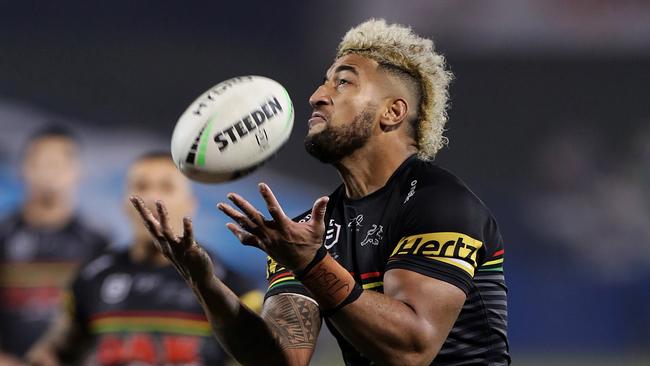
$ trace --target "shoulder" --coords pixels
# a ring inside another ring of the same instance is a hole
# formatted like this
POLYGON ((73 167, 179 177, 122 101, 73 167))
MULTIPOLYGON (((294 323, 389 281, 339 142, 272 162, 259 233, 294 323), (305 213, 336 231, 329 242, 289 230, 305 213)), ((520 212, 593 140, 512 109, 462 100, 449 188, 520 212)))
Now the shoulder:
POLYGON ((459 177, 431 162, 418 160, 413 166, 401 183, 401 192, 405 196, 403 202, 406 209, 431 213, 439 213, 446 217, 460 215, 459 219, 485 219, 490 216, 489 210, 479 198, 459 177))

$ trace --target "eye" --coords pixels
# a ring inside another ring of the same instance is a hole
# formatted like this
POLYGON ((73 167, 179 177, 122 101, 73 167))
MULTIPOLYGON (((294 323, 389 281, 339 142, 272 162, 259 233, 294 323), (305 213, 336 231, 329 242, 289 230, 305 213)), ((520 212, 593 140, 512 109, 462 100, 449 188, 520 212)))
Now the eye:
POLYGON ((338 82, 339 87, 341 85, 349 84, 349 81, 345 79, 339 79, 338 82))

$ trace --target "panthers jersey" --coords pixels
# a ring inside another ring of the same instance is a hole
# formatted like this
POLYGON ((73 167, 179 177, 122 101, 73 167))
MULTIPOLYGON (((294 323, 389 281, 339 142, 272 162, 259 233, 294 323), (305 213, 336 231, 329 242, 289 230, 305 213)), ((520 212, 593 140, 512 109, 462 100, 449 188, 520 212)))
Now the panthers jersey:
POLYGON ((75 217, 62 227, 58 229, 35 228, 23 220, 21 213, 16 213, 0 221, 0 351, 22 357, 32 345, 45 331, 50 323, 58 314, 60 307, 60 300, 72 277, 81 264, 100 254, 107 246, 107 241, 100 235, 83 224, 81 220, 75 217))
MULTIPOLYGON (((159 266, 131 261, 128 250, 103 255, 83 267, 73 284, 68 309, 74 320, 88 336, 90 351, 83 364, 103 366, 142 365, 224 365, 227 357, 211 334, 211 327, 191 289, 171 265, 159 266)), ((246 303, 255 308, 255 302, 261 305, 262 294, 241 277, 215 261, 215 257, 211 256, 215 264, 216 275, 246 303)))
MULTIPOLYGON (((459 178, 430 162, 423 161, 414 156, 406 160, 394 173, 384 187, 362 198, 353 200, 346 197, 344 186, 340 186, 330 197, 326 215, 326 231, 324 235, 324 245, 333 258, 350 272, 364 290, 383 292, 383 275, 392 269, 410 270, 454 285, 467 295, 463 308, 444 344, 431 365, 506 365, 510 363, 507 335, 507 313, 506 288, 503 271, 504 246, 495 219, 481 201, 459 178)), ((268 286, 267 297, 282 293, 295 293, 310 296, 309 292, 295 278, 292 273, 269 258, 267 269, 268 286)), ((352 366, 373 365, 371 361, 357 350, 325 319, 327 325, 339 343, 346 365, 352 366)), ((296 219, 309 220, 309 212, 296 219)))

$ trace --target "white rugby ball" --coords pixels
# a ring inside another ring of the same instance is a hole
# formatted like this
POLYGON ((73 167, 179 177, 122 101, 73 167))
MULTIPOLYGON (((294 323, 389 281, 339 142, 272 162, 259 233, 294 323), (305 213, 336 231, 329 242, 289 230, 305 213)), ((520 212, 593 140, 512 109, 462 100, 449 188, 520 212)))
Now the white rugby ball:
POLYGON ((268 160, 287 142, 292 129, 294 118, 294 109, 287 91, 281 84, 268 78, 260 76, 242 76, 223 81, 198 97, 180 117, 173 132, 171 144, 171 151, 174 162, 181 171, 192 180, 208 183, 215 183, 229 181, 249 173, 268 160))

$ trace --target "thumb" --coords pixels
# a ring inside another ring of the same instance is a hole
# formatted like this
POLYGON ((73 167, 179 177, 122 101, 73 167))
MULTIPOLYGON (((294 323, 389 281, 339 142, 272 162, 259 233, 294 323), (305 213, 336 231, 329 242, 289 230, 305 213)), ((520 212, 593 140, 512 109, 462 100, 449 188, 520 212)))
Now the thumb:
POLYGON ((324 223, 324 219, 327 207, 327 204, 329 200, 329 197, 325 196, 318 199, 314 204, 312 210, 312 216, 311 220, 318 224, 324 223))

